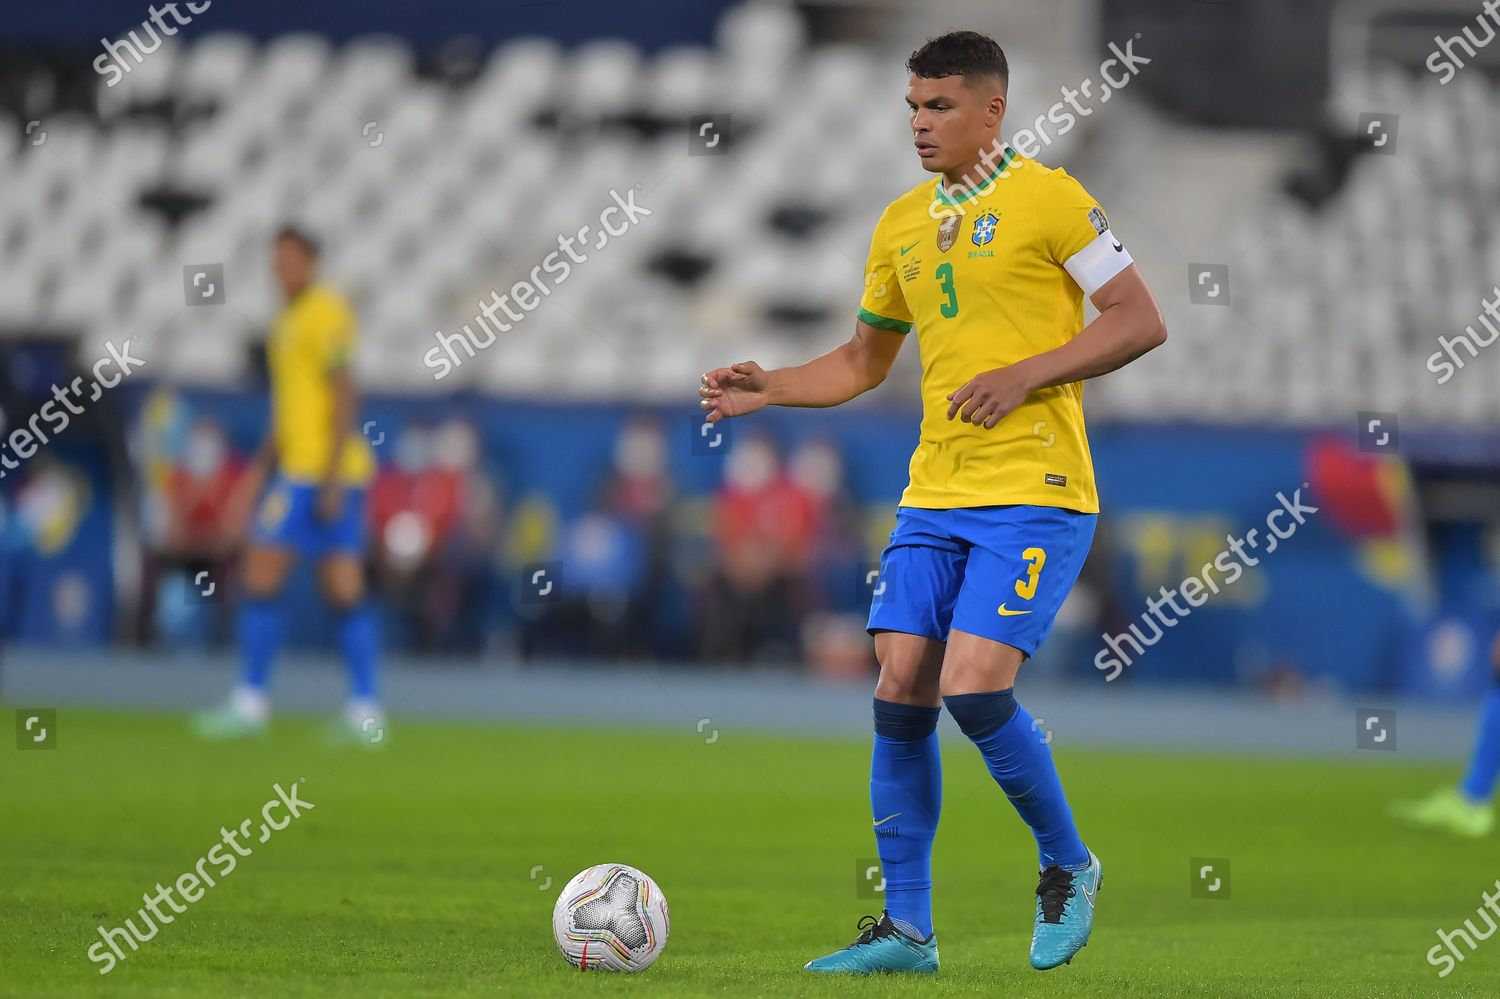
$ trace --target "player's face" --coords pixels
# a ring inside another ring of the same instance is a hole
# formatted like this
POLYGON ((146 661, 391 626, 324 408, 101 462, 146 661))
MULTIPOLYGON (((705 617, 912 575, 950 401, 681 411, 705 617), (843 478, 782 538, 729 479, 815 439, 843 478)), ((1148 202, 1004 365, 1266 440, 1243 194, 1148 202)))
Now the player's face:
POLYGON ((273 269, 285 295, 291 297, 298 293, 311 282, 316 263, 311 254, 295 240, 284 238, 276 241, 273 252, 273 269))
POLYGON ((924 169, 930 172, 942 172, 960 169, 973 163, 979 150, 994 145, 1006 100, 996 84, 979 79, 968 80, 960 75, 931 79, 913 76, 909 78, 907 101, 911 114, 910 121, 919 158, 924 169))

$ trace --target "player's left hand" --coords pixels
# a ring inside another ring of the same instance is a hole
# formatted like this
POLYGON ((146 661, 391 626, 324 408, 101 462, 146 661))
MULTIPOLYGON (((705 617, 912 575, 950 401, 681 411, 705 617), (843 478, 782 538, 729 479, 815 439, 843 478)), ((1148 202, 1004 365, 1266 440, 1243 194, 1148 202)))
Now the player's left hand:
POLYGON ((958 414, 964 422, 992 429, 1007 415, 1021 405, 1033 389, 1021 365, 1011 365, 983 372, 946 397, 951 402, 946 416, 950 421, 958 414))
POLYGON ((323 483, 318 494, 316 510, 319 520, 326 524, 334 522, 342 511, 344 500, 344 492, 342 483, 336 480, 323 483))

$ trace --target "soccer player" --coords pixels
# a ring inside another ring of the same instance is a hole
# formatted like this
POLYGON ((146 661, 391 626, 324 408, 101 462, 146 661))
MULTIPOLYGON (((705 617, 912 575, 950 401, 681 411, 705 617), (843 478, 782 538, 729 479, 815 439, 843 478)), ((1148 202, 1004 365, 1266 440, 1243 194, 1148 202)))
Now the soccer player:
POLYGON ((1395 802, 1391 813, 1397 818, 1416 826, 1447 832, 1461 837, 1480 838, 1487 836, 1494 827, 1493 797, 1500 774, 1500 635, 1496 635, 1492 648, 1494 679, 1483 699, 1478 733, 1474 743, 1468 767, 1458 786, 1441 788, 1422 800, 1395 802))
POLYGON ((1102 866, 1080 837, 1045 739, 1014 694, 1016 673, 1047 635, 1090 547, 1098 505, 1081 404, 1082 380, 1114 371, 1165 341, 1165 327, 1152 293, 1095 202, 1073 178, 1016 153, 1000 139, 1009 76, 1005 55, 992 38, 962 31, 930 40, 910 57, 907 101, 917 154, 923 169, 939 175, 892 201, 876 223, 854 335, 847 343, 803 365, 767 371, 750 360, 704 373, 699 396, 709 422, 748 414, 768 405, 823 407, 839 405, 882 383, 913 326, 921 343, 923 419, 868 619, 881 672, 875 690, 870 800, 887 901, 882 917, 865 916, 854 943, 805 966, 816 972, 935 972, 939 964, 931 907, 930 855, 941 804, 941 772, 935 726, 944 703, 1036 838, 1040 869, 1030 961, 1039 970, 1066 963, 1088 941, 1102 866), (1088 295, 1100 314, 1084 327, 1083 296, 1088 295))
POLYGON ((375 469, 370 447, 354 427, 356 399, 348 364, 357 333, 352 308, 334 289, 317 282, 318 246, 308 234, 286 227, 274 239, 273 267, 286 303, 267 340, 272 426, 244 481, 241 506, 246 511, 271 478, 256 510, 243 565, 243 602, 239 610, 238 636, 242 665, 239 681, 225 706, 194 716, 194 727, 204 738, 230 738, 260 733, 270 717, 268 689, 270 668, 282 642, 284 611, 279 595, 299 555, 318 559, 322 593, 335 619, 339 645, 348 667, 351 692, 343 717, 333 728, 334 736, 374 747, 385 739, 384 720, 377 699, 378 632, 374 612, 367 600, 363 566, 365 491, 375 469))

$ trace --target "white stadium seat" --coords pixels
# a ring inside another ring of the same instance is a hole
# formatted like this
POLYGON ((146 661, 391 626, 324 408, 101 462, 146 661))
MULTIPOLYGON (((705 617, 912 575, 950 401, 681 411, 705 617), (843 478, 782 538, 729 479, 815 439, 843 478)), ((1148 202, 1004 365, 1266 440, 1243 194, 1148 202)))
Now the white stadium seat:
MULTIPOLYGON (((169 43, 111 88, 99 83, 97 116, 62 110, 46 116, 46 146, 32 149, 17 121, 0 118, 0 330, 73 329, 85 345, 121 331, 162 332, 174 375, 227 382, 243 375, 245 332, 261 335, 276 304, 266 242, 279 224, 301 223, 325 239, 327 273, 356 299, 366 335, 361 370, 374 389, 434 389, 421 360, 436 329, 457 330, 492 288, 508 288, 555 250, 558 236, 597 222, 615 189, 654 214, 588 258, 507 338, 436 387, 547 395, 591 393, 590 381, 641 398, 676 398, 714 358, 805 354, 847 336, 873 224, 885 202, 925 176, 915 168, 901 106, 899 61, 854 45, 808 48, 802 21, 788 5, 751 0, 721 20, 715 47, 673 47, 648 56, 621 42, 594 42, 566 52, 549 40, 523 39, 494 49, 471 84, 454 88, 418 74, 414 51, 398 39, 371 36, 336 46, 313 34, 291 34, 264 43, 217 31, 169 43), (182 265, 224 262, 230 306, 183 310, 182 265), (709 112, 734 114, 732 156, 689 156, 687 118, 709 112), (165 190, 205 199, 172 230, 141 199, 165 190), (178 100, 197 110, 172 127, 140 109, 178 100), (790 306, 824 319, 800 325, 767 320, 768 306, 790 306), (810 232, 776 222, 790 208, 812 219, 810 232), (664 276, 696 260, 708 265, 702 278, 664 276)), ((1436 420, 1500 418, 1500 393, 1479 369, 1437 389, 1423 366, 1439 335, 1453 337, 1475 321, 1500 269, 1500 83, 1470 72, 1441 89, 1380 66, 1347 71, 1334 80, 1334 108, 1401 108, 1401 156, 1356 157, 1341 190, 1315 211, 1277 192, 1275 180, 1242 208, 1232 309, 1190 306, 1180 284, 1159 286, 1176 344, 1090 390, 1090 412, 1158 418, 1309 420, 1340 418, 1348 398, 1390 398, 1436 420)), ((1195 130, 1155 120, 1143 103, 1124 103, 1111 120, 1172 135, 1191 157, 1195 130)), ((1115 217, 1145 262, 1152 234, 1124 203, 1115 217)), ((1019 80, 1013 96, 1022 119, 1045 105, 1046 86, 1019 80)), ((1090 151, 1087 125, 1042 158, 1070 163, 1090 151)), ((1186 218, 1218 212, 1186 184, 1173 210, 1186 218)))

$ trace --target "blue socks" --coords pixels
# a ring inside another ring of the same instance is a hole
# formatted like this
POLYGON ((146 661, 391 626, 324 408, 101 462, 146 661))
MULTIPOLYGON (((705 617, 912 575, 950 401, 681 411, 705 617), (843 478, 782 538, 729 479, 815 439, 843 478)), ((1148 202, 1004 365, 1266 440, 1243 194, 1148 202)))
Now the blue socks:
POLYGON ((338 622, 338 642, 349 672, 351 700, 359 701, 373 701, 377 698, 376 684, 378 657, 378 631, 375 613, 370 601, 366 599, 351 609, 341 612, 338 622))
MULTIPOLYGON (((942 777, 936 727, 941 709, 875 699, 873 703, 875 734, 871 765, 870 798, 884 880, 886 911, 899 930, 924 941, 933 934, 931 903, 931 852, 941 807, 942 777)), ((943 701, 959 726, 979 749, 992 775, 1036 836, 1042 869, 1053 864, 1078 871, 1088 866, 1090 855, 1079 837, 1045 738, 1034 730, 1032 716, 1016 702, 1012 688, 1000 691, 946 696, 943 701)), ((1493 714, 1491 785, 1500 766, 1500 690, 1498 686, 1486 708, 1487 721, 1493 714)))
POLYGON ((899 930, 923 942, 933 934, 931 907, 931 851, 941 807, 942 777, 936 724, 942 709, 873 699, 875 736, 871 763, 870 796, 875 832, 884 878, 886 912, 899 930))
POLYGON ((1054 864, 1066 869, 1081 870, 1089 865, 1089 854, 1080 839, 1045 737, 1033 729, 1033 716, 1014 699, 1013 687, 998 691, 944 696, 943 701, 961 729, 979 749, 991 773, 1036 838, 1039 851, 1039 864, 1042 869, 1054 864))
POLYGON ((1488 803, 1493 796, 1500 771, 1500 675, 1496 675, 1496 681, 1486 692, 1482 705, 1478 731, 1469 766, 1459 787, 1463 795, 1475 803, 1488 803))
MULTIPOLYGON (((279 598, 248 598, 241 605, 238 621, 238 642, 241 655, 241 685, 262 693, 268 688, 271 667, 283 643, 285 630, 285 612, 279 598)), ((351 700, 374 701, 377 697, 377 682, 379 639, 376 614, 370 600, 365 600, 355 607, 337 614, 337 640, 349 672, 351 700)))
POLYGON ((272 664, 282 644, 285 630, 285 613, 278 597, 264 598, 248 597, 241 605, 238 617, 238 642, 241 655, 241 682, 243 686, 262 692, 266 690, 272 664))

